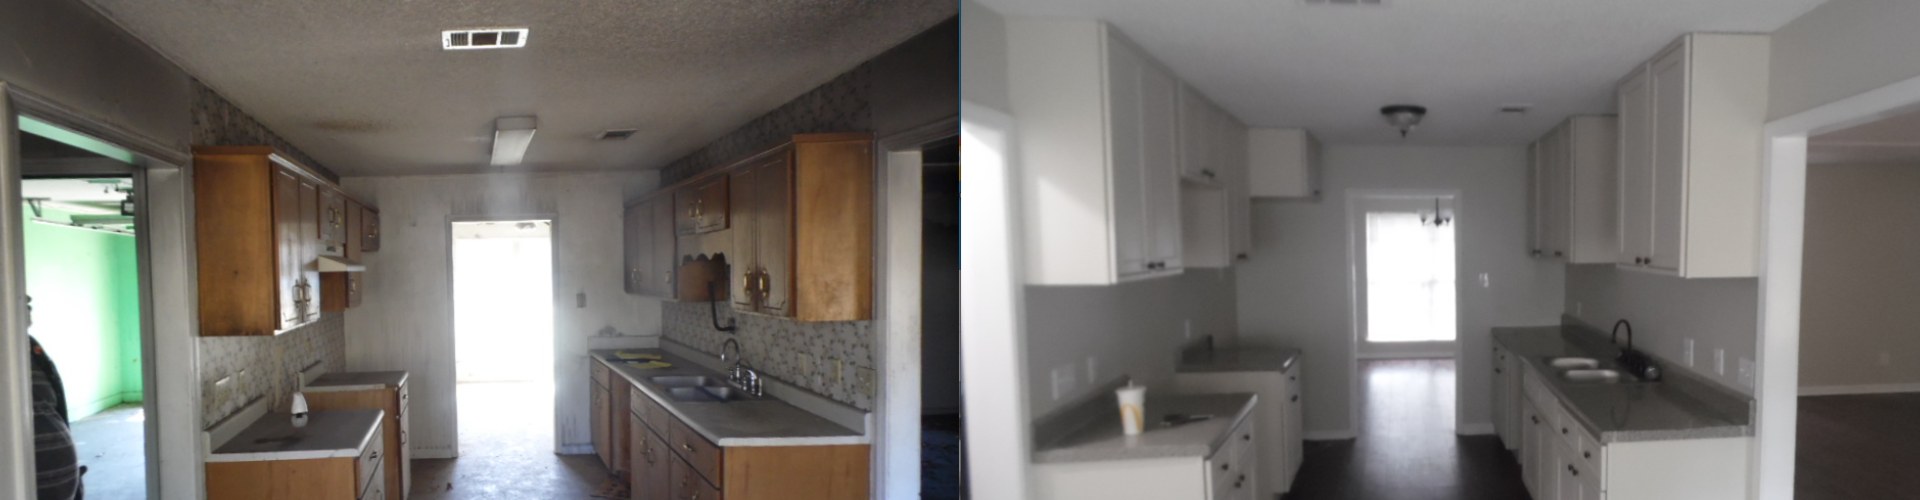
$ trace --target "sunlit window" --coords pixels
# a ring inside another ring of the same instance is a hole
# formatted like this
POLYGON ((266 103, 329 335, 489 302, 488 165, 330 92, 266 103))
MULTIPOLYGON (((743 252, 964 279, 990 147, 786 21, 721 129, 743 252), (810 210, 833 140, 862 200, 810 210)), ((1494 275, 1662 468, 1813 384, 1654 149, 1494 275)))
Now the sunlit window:
POLYGON ((1411 342, 1454 341, 1456 336, 1455 242, 1453 224, 1436 225, 1422 218, 1420 213, 1410 212, 1370 212, 1366 214, 1366 248, 1367 326, 1365 339, 1369 342, 1411 342))

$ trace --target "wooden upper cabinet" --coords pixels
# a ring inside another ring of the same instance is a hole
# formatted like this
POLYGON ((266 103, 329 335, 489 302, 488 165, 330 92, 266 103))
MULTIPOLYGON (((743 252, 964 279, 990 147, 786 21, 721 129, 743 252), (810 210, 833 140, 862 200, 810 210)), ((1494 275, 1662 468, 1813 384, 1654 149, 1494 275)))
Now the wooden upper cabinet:
POLYGON ((752 158, 731 175, 730 185, 733 214, 731 232, 732 252, 730 258, 733 305, 739 310, 786 317, 790 312, 793 226, 791 148, 784 147, 752 158))
MULTIPOLYGON (((321 275, 321 311, 326 312, 334 312, 360 306, 361 301, 360 286, 363 272, 328 272, 321 275)), ((339 234, 344 237, 343 256, 348 261, 357 262, 362 258, 361 244, 362 224, 365 207, 352 199, 343 197, 345 220, 344 230, 339 234)))
POLYGON ((678 299, 677 273, 680 261, 677 250, 677 235, 674 223, 675 207, 671 197, 659 197, 650 204, 646 215, 652 219, 648 241, 654 248, 651 253, 653 274, 649 279, 650 295, 667 299, 678 299))
POLYGON ((313 218, 317 205, 317 181, 289 160, 263 147, 195 148, 194 172, 195 228, 201 336, 270 335, 306 324, 318 315, 317 276, 307 273, 314 268, 316 225, 313 218))
POLYGON ((347 223, 347 197, 339 191, 330 187, 321 187, 319 191, 319 202, 317 218, 317 235, 321 255, 344 256, 346 252, 348 230, 347 223))
POLYGON ((363 252, 377 252, 380 248, 382 235, 381 230, 380 213, 368 206, 362 213, 361 244, 359 249, 363 252))
POLYGON ((679 213, 676 224, 678 234, 687 235, 708 233, 728 229, 730 222, 728 176, 717 176, 708 180, 676 191, 674 197, 679 213))
POLYGON ((851 321, 872 319, 874 206, 873 143, 868 134, 808 134, 795 137, 793 159, 793 281, 792 316, 798 321, 851 321))
POLYGON ((676 247, 675 208, 673 196, 660 196, 626 206, 623 226, 625 250, 623 254, 626 267, 625 288, 628 293, 672 300, 676 298, 676 289, 674 280, 676 247))

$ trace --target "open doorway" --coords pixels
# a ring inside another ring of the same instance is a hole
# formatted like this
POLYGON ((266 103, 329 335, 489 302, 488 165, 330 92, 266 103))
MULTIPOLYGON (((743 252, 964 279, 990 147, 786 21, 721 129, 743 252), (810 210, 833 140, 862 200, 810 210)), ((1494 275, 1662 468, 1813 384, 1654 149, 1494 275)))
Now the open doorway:
MULTIPOLYGON (((18 141, 23 174, 19 185, 24 289, 31 310, 27 332, 37 350, 33 389, 36 434, 65 433, 72 441, 70 465, 55 452, 40 455, 39 467, 48 467, 46 457, 55 457, 53 467, 79 472, 79 490, 94 498, 146 498, 157 483, 152 476, 153 433, 147 417, 152 404, 145 358, 151 346, 143 315, 142 255, 136 219, 135 178, 136 156, 130 151, 45 121, 22 116, 18 141), (67 424, 64 430, 50 428, 52 421, 67 424)), ((64 474, 56 471, 36 478, 43 484, 64 474)))
POLYGON ((958 137, 928 145, 922 152, 923 172, 922 184, 921 361, 921 400, 922 444, 921 499, 926 500, 957 500, 965 497, 965 470, 962 450, 965 442, 960 363, 960 155, 958 137))
MULTIPOLYGON (((553 221, 532 218, 528 220, 467 221, 451 223, 451 271, 454 303, 456 392, 460 466, 535 467, 557 473, 546 460, 554 454, 553 369, 553 221)), ((527 469, 499 477, 527 479, 527 469)), ((492 493, 507 494, 514 489, 492 493)))

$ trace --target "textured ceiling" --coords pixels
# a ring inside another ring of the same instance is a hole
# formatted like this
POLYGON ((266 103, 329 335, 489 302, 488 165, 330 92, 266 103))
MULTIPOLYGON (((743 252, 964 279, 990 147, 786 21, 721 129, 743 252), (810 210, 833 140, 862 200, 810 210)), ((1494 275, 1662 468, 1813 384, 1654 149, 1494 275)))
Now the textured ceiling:
POLYGON ((1253 126, 1304 126, 1328 143, 1402 143, 1377 113, 1379 106, 1402 102, 1426 105, 1431 114, 1405 142, 1426 145, 1523 145, 1571 114, 1612 112, 1612 85, 1632 68, 1687 31, 1770 32, 1822 2, 1809 0, 1388 0, 1384 6, 1307 5, 1304 0, 978 0, 1003 15, 1105 19, 1223 107, 1253 126), (1502 116, 1496 110, 1509 102, 1534 105, 1525 116, 1502 116))
POLYGON ((495 117, 537 114, 540 126, 523 166, 508 169, 572 170, 658 168, 957 13, 954 0, 643 0, 637 1, 369 0, 86 0, 341 176, 486 171, 495 117), (524 50, 442 51, 440 30, 476 27, 530 27, 524 50), (634 138, 616 143, 594 140, 599 130, 637 127, 634 138))
POLYGON ((1808 163, 1824 164, 1841 163, 1869 164, 1874 163, 1920 163, 1920 111, 1912 111, 1848 128, 1809 137, 1808 152, 1808 163))

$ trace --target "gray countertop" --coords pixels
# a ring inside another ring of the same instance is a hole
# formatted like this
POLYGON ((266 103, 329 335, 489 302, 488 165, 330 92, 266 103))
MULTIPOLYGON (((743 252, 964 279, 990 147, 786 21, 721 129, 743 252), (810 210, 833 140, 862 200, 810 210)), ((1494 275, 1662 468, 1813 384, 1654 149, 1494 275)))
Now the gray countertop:
POLYGON ((1604 443, 1718 438, 1751 436, 1751 399, 1698 379, 1676 367, 1662 365, 1665 374, 1661 381, 1649 383, 1575 383, 1556 376, 1559 371, 1547 365, 1549 359, 1556 357, 1592 357, 1609 366, 1619 351, 1598 334, 1577 326, 1493 328, 1493 341, 1525 362, 1565 404, 1569 412, 1584 427, 1604 443))
POLYGON ((350 372, 328 373, 320 376, 307 384, 303 390, 309 392, 338 392, 368 390, 403 386, 410 375, 408 371, 374 371, 372 372, 350 372))
POLYGON ((310 411, 307 426, 295 430, 287 413, 268 413, 250 424, 227 442, 217 445, 208 456, 206 462, 230 462, 357 457, 377 432, 384 410, 368 410, 310 411))
POLYGON ((865 434, 845 427, 778 399, 770 397, 751 400, 724 402, 681 402, 669 398, 665 388, 650 381, 652 377, 675 375, 701 375, 724 380, 722 375, 661 349, 629 349, 625 351, 658 354, 673 367, 644 370, 614 358, 615 350, 596 350, 591 353, 593 358, 608 365, 617 376, 623 377, 705 438, 722 447, 747 446, 798 446, 852 444, 866 444, 870 440, 865 434))
POLYGON ((1106 403, 1110 410, 1102 417, 1093 418, 1057 439, 1041 443, 1034 451, 1035 463, 1060 463, 1159 458, 1193 457, 1203 459, 1211 455, 1230 437, 1229 432, 1252 412, 1257 397, 1252 394, 1224 394, 1153 396, 1150 390, 1145 403, 1146 427, 1138 436, 1123 436, 1117 409, 1112 398, 1098 399, 1088 404, 1106 403), (1213 415, 1208 420, 1169 427, 1160 425, 1166 415, 1172 413, 1213 415))
POLYGON ((1298 349, 1274 348, 1241 348, 1219 349, 1200 347, 1186 350, 1176 370, 1183 373, 1239 372, 1260 371, 1285 371, 1293 366, 1300 353, 1298 349))

